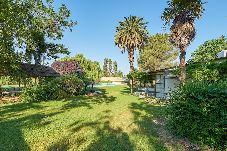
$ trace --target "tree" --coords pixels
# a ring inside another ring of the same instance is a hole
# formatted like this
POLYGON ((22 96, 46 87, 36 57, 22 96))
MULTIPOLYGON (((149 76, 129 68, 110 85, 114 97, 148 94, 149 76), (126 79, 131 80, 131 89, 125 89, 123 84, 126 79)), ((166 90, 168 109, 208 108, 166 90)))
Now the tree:
POLYGON ((73 60, 77 61, 82 68, 83 71, 85 75, 92 84, 95 82, 99 81, 99 80, 101 77, 101 70, 99 62, 95 61, 92 61, 86 58, 85 58, 83 54, 77 54, 76 56, 72 57, 66 57, 59 60, 62 61, 73 61, 73 60))
MULTIPOLYGON (((8 70, 9 66, 14 66, 21 61, 17 59, 17 52, 22 50, 24 55, 31 54, 30 52, 36 50, 37 53, 34 53, 38 61, 40 56, 36 54, 42 53, 43 49, 38 50, 34 48, 43 47, 44 45, 44 39, 54 40, 62 38, 65 30, 69 28, 71 30, 76 23, 70 20, 69 21, 70 12, 63 3, 60 7, 57 12, 53 5, 54 0, 31 0, 27 1, 23 0, 18 0, 14 1, 10 0, 7 0, 3 2, 2 1, 0 6, 1 12, 0 11, 1 29, 0 38, 1 60, 5 60, 1 66, 0 72, 11 72, 6 70, 8 70), (38 40, 35 45, 33 45, 35 40, 38 40), (30 46, 34 46, 32 50, 30 46), (15 60, 13 62, 10 60, 15 60)), ((51 55, 57 51, 51 51, 51 55)), ((51 44, 50 48, 53 48, 53 44, 51 44)))
MULTIPOLYGON (((128 17, 123 18, 126 20, 119 22, 119 26, 116 28, 115 43, 121 50, 121 51, 123 54, 126 50, 128 53, 128 55, 130 67, 130 72, 133 72, 134 70, 134 52, 136 49, 141 50, 141 48, 143 48, 146 43, 148 38, 147 23, 148 22, 144 22, 144 20, 145 19, 134 16, 130 16, 130 17, 126 18, 128 17)), ((133 81, 132 79, 131 92, 132 94, 133 92, 133 81)))
POLYGON ((168 34, 157 34, 150 37, 149 38, 149 43, 141 50, 139 60, 140 67, 141 67, 143 71, 154 71, 158 70, 175 66, 174 60, 175 61, 178 55, 178 52, 168 40, 168 34))
POLYGON ((95 61, 93 62, 91 62, 90 67, 91 67, 90 70, 91 68, 90 72, 87 73, 88 78, 91 80, 92 84, 92 89, 93 91, 93 87, 94 83, 98 81, 101 77, 101 70, 99 62, 95 61))
POLYGON ((117 76, 118 68, 118 66, 117 61, 114 61, 113 64, 113 72, 114 76, 117 76))
POLYGON ((106 58, 104 59, 103 72, 103 76, 107 77, 108 75, 108 58, 106 58))
POLYGON ((58 58, 58 54, 65 54, 69 55, 69 53, 68 49, 63 46, 65 45, 60 44, 56 44, 51 42, 47 42, 44 34, 43 33, 35 32, 33 30, 32 38, 33 38, 30 43, 27 44, 26 47, 25 57, 28 58, 26 61, 32 61, 30 60, 34 59, 35 63, 36 64, 40 65, 43 61, 43 65, 44 63, 44 59, 52 59, 50 58, 56 59, 58 58))
POLYGON ((195 63, 197 62, 202 63, 208 62, 217 58, 217 54, 222 50, 223 50, 227 49, 227 38, 226 38, 223 36, 219 37, 219 38, 206 41, 206 42, 198 47, 194 53, 192 53, 192 59, 189 61, 195 63))
POLYGON ((225 76, 227 71, 226 70, 227 66, 226 65, 227 61, 220 62, 212 61, 215 60, 217 58, 217 54, 222 50, 223 50, 227 49, 227 38, 226 38, 223 36, 219 37, 219 38, 206 41, 204 44, 200 45, 192 55, 192 59, 189 61, 189 65, 187 68, 187 74, 189 75, 190 79, 198 81, 204 80, 209 81, 216 81, 220 79, 224 79, 225 76))
POLYGON ((195 27, 195 20, 200 18, 202 16, 204 9, 202 0, 172 0, 168 1, 168 6, 164 11, 162 17, 166 24, 171 24, 171 26, 170 31, 171 29, 170 38, 170 42, 176 47, 180 49, 180 66, 179 64, 180 72, 180 76, 179 78, 182 83, 184 83, 186 78, 185 57, 187 48, 194 39, 196 34, 195 27))
POLYGON ((112 60, 110 58, 108 61, 108 73, 110 77, 113 75, 112 70, 112 60))

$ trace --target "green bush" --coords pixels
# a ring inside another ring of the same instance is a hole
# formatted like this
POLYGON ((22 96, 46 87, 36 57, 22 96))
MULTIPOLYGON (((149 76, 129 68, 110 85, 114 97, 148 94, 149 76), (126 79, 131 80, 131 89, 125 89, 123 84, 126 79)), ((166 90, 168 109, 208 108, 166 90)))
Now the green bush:
POLYGON ((195 142, 209 147, 223 150, 227 146, 226 141, 227 143, 226 136, 226 124, 227 92, 227 81, 221 81, 214 83, 212 83, 201 81, 199 82, 187 82, 184 86, 180 86, 177 90, 172 93, 170 105, 168 107, 168 116, 170 124, 174 131, 175 132, 184 137, 188 137, 195 142))
POLYGON ((52 79, 44 80, 39 84, 29 88, 24 89, 21 96, 22 99, 27 102, 36 102, 52 100, 57 99, 61 99, 77 95, 83 94, 85 91, 85 84, 83 80, 79 77, 75 75, 66 75, 64 76, 52 79))

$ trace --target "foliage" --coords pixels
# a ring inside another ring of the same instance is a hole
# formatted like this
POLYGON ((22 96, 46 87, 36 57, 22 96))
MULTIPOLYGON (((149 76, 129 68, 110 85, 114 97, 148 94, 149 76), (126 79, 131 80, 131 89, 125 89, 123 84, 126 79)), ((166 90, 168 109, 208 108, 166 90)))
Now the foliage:
MULTIPOLYGON (((21 61, 18 57, 18 53, 15 52, 21 52, 23 58, 28 58, 27 54, 31 55, 31 51, 38 50, 36 49, 30 49, 35 46, 36 48, 44 46, 44 39, 47 38, 50 40, 62 39, 65 29, 71 29, 76 23, 70 20, 69 21, 70 12, 63 3, 58 9, 58 12, 53 6, 54 0, 50 0, 46 1, 42 0, 25 0, 19 0, 15 1, 7 0, 1 2, 0 9, 1 9, 0 16, 1 24, 0 45, 1 55, 0 60, 1 62, 0 73, 8 74, 13 72, 14 67, 17 63, 21 61), (38 44, 37 40, 40 40, 41 43, 38 44), (27 46, 29 49, 26 49, 27 46)), ((61 49, 52 49, 57 45, 50 43, 48 55, 51 57, 58 53, 62 53, 64 51, 61 49)))
POLYGON ((82 68, 78 62, 74 60, 70 61, 55 61, 51 66, 53 69, 62 75, 69 74, 81 73, 82 72, 82 68))
POLYGON ((147 45, 142 49, 140 53, 139 62, 140 66, 143 71, 154 71, 171 67, 175 66, 174 60, 175 61, 178 55, 178 52, 172 45, 168 40, 168 35, 166 34, 156 34, 156 35, 149 37, 149 41, 147 45))
POLYGON ((217 80, 225 78, 226 74, 226 70, 227 64, 226 66, 227 61, 225 60, 222 61, 221 59, 220 62, 217 58, 217 54, 222 50, 226 49, 227 47, 227 39, 223 36, 219 37, 221 38, 206 41, 205 43, 198 47, 198 49, 192 54, 192 58, 189 62, 189 64, 187 68, 187 71, 189 78, 196 80, 200 80, 217 81, 217 80))
POLYGON ((106 58, 104 59, 103 72, 103 76, 106 77, 123 77, 123 72, 119 71, 118 70, 118 65, 117 61, 113 61, 112 63, 112 60, 108 58, 106 58))
POLYGON ((130 16, 130 17, 126 18, 128 17, 123 18, 126 20, 119 22, 119 26, 116 28, 115 43, 121 50, 122 54, 123 53, 127 50, 128 51, 128 55, 130 66, 131 71, 135 70, 134 69, 133 62, 134 64, 134 50, 136 49, 141 50, 141 48, 143 48, 146 43, 148 39, 147 22, 144 22, 144 20, 145 19, 134 16, 130 16))
POLYGON ((195 18, 199 18, 198 19, 202 16, 204 10, 203 5, 205 3, 201 1, 203 0, 169 0, 168 3, 168 8, 165 8, 164 12, 163 13, 162 19, 167 23, 168 23, 172 20, 173 20, 180 14, 185 11, 189 11, 188 12, 189 17, 195 18))
POLYGON ((66 75, 61 77, 60 77, 49 80, 45 80, 40 84, 24 89, 21 95, 22 100, 26 102, 35 102, 46 101, 50 100, 67 98, 73 96, 81 94, 83 94, 85 86, 85 85, 84 81, 77 76, 75 75, 66 75))
POLYGON ((211 83, 206 81, 194 82, 189 82, 182 86, 174 92, 171 97, 171 102, 168 108, 169 119, 173 129, 177 133, 194 141, 201 144, 210 146, 210 147, 219 149, 223 149, 227 146, 225 133, 226 127, 225 123, 226 117, 227 90, 226 92, 227 85, 227 81, 220 81, 215 83, 211 83))
POLYGON ((91 61, 90 59, 85 58, 83 54, 77 54, 76 56, 72 57, 66 57, 59 60, 60 61, 77 61, 82 68, 84 75, 85 76, 87 77, 90 82, 95 82, 100 80, 102 73, 99 62, 95 61, 91 61))
POLYGON ((133 80, 137 80, 141 83, 147 83, 154 79, 154 77, 149 74, 148 73, 137 70, 136 70, 132 72, 130 72, 127 76, 127 78, 133 80))
POLYGON ((56 59, 58 58, 58 54, 65 54, 69 55, 69 52, 67 48, 65 48, 65 46, 61 44, 56 44, 52 42, 47 42, 44 34, 32 31, 32 39, 30 43, 26 45, 26 50, 24 60, 28 62, 32 60, 32 58, 34 58, 35 64, 45 64, 44 60, 45 61, 47 59, 52 59, 50 58, 56 59))
POLYGON ((112 60, 110 58, 108 61, 108 66, 109 76, 112 76, 113 74, 113 67, 112 60))
POLYGON ((227 49, 227 38, 226 38, 223 36, 219 37, 219 38, 206 41, 204 44, 200 45, 196 51, 192 53, 192 59, 189 61, 195 63, 197 62, 200 63, 205 63, 213 60, 217 58, 217 54, 223 50, 227 49))
POLYGON ((116 72, 115 77, 123 77, 124 75, 124 73, 123 72, 119 70, 118 72, 117 70, 117 74, 116 72))
POLYGON ((203 80, 212 81, 216 81, 222 79, 227 78, 227 73, 226 69, 227 67, 227 60, 226 60, 219 62, 213 61, 205 63, 190 63, 188 67, 187 68, 188 77, 192 80, 199 80, 199 81, 203 80))
POLYGON ((195 20, 200 18, 202 16, 204 9, 202 0, 172 0, 168 1, 168 7, 166 8, 165 9, 163 13, 162 18, 166 25, 167 24, 171 24, 171 31, 169 40, 175 47, 180 49, 180 66, 179 64, 180 70, 180 74, 179 78, 182 83, 184 83, 186 79, 186 73, 185 60, 186 50, 187 48, 194 39, 196 34, 195 25, 195 20))
POLYGON ((118 65, 117 61, 114 61, 113 64, 113 73, 116 77, 116 75, 118 71, 118 65))
POLYGON ((103 76, 108 77, 109 76, 108 67, 108 58, 106 58, 104 59, 103 72, 103 76))

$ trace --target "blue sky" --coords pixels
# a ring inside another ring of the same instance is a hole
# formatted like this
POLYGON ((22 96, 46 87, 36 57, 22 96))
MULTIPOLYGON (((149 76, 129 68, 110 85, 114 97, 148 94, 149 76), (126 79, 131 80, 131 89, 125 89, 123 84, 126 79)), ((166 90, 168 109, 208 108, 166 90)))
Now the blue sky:
MULTIPOLYGON (((71 9, 71 19, 79 23, 73 28, 73 32, 66 31, 64 38, 60 42, 69 48, 72 56, 78 53, 83 53, 88 59, 99 61, 102 67, 104 58, 110 58, 117 61, 119 69, 125 73, 129 72, 129 65, 127 55, 127 53, 121 55, 120 49, 114 45, 114 40, 115 30, 118 25, 118 22, 131 15, 135 15, 140 17, 144 17, 145 21, 149 22, 148 27, 149 33, 152 35, 158 33, 163 33, 163 23, 161 19, 161 15, 164 9, 167 5, 167 0, 56 0, 54 4, 57 8, 62 3, 66 4, 67 8, 71 9)), ((195 39, 187 50, 187 59, 189 59, 193 51, 201 44, 210 39, 216 38, 222 35, 227 36, 227 0, 205 0, 208 2, 205 6, 205 11, 203 16, 200 20, 196 21, 196 30, 197 34, 195 39)))

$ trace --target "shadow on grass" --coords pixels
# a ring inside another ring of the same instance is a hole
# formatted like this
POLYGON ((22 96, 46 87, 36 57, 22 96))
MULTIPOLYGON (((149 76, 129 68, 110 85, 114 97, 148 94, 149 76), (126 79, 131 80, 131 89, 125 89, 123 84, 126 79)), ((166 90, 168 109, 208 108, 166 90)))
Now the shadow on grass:
POLYGON ((108 96, 108 94, 105 89, 96 88, 96 92, 97 90, 103 92, 103 94, 96 96, 78 96, 71 98, 68 102, 67 100, 67 104, 63 106, 63 110, 79 107, 86 107, 90 109, 92 109, 92 105, 97 104, 106 103, 110 103, 115 101, 116 99, 116 97, 112 96, 108 96))
POLYGON ((88 151, 106 151, 110 150, 119 151, 133 151, 133 146, 129 139, 129 137, 127 133, 123 132, 121 128, 112 128, 110 124, 111 116, 108 114, 112 111, 108 110, 107 110, 100 113, 102 114, 96 115, 100 117, 97 120, 93 121, 85 122, 82 120, 77 121, 70 125, 69 126, 70 131, 71 129, 72 135, 68 136, 69 138, 64 138, 63 140, 56 143, 49 147, 48 151, 57 150, 67 150, 68 148, 75 147, 77 147, 72 149, 78 150, 79 146, 84 144, 89 139, 93 139, 91 138, 87 138, 87 137, 83 135, 73 139, 75 139, 76 140, 72 140, 72 136, 73 134, 77 134, 81 132, 85 132, 89 129, 93 129, 95 134, 95 137, 93 141, 87 147, 82 149, 88 151), (70 137, 71 139, 71 143, 69 142, 70 137))
MULTIPOLYGON (((163 151, 168 150, 164 143, 159 136, 159 130, 163 123, 162 120, 166 119, 165 118, 165 114, 166 106, 162 106, 155 104, 150 104, 144 101, 144 99, 139 99, 138 97, 139 102, 130 103, 129 108, 130 109, 134 119, 133 118, 134 124, 138 125, 138 129, 136 129, 132 132, 137 135, 142 135, 146 137, 147 139, 151 150, 155 150, 159 151, 159 150, 163 151)), ((130 95, 130 88, 125 87, 121 92, 121 94, 126 95, 130 95)))
POLYGON ((17 114, 15 113, 19 112, 29 109, 43 109, 44 107, 40 105, 32 103, 16 103, 18 104, 13 104, 2 106, 0 108, 0 117, 6 115, 4 114, 12 115, 17 114))
POLYGON ((130 87, 124 87, 123 91, 122 89, 120 93, 123 95, 130 95, 131 94, 131 90, 130 87))
POLYGON ((130 107, 132 114, 133 112, 135 124, 138 125, 139 129, 138 131, 134 131, 135 134, 141 134, 145 136, 148 138, 149 144, 149 146, 153 148, 155 150, 160 150, 164 151, 169 149, 165 146, 164 141, 162 141, 160 136, 159 131, 163 123, 162 120, 165 119, 165 106, 158 106, 149 104, 145 102, 140 102, 138 103, 132 103, 130 107))
POLYGON ((30 149, 25 140, 23 134, 22 129, 26 128, 27 129, 31 129, 35 127, 39 128, 43 126, 45 126, 51 123, 51 121, 44 121, 43 119, 47 117, 56 116, 54 115, 58 114, 62 112, 53 112, 55 113, 45 114, 35 114, 23 117, 5 121, 4 120, 0 121, 0 144, 0 150, 4 150, 5 151, 10 150, 8 151, 18 150, 25 151, 30 150, 30 149))

